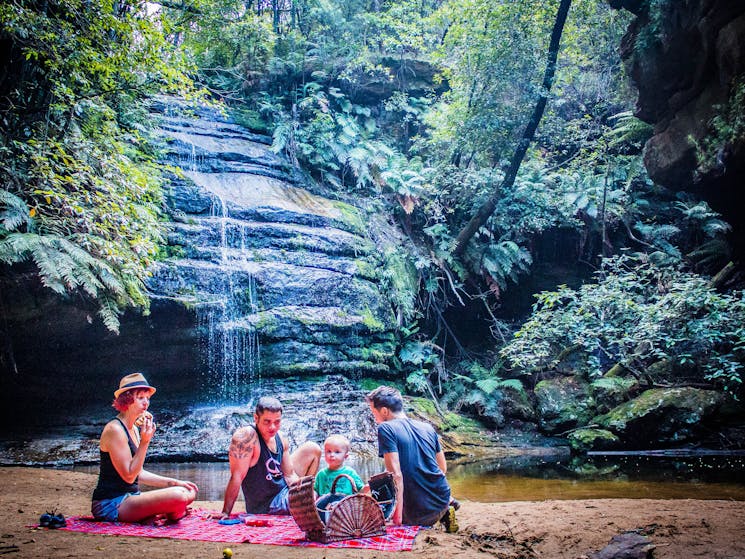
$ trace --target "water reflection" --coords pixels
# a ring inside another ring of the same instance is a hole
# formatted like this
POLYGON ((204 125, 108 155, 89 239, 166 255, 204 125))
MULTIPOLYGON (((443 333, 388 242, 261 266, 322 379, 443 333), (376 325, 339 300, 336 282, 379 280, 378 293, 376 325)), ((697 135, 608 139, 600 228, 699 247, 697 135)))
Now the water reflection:
POLYGON ((537 457, 512 457, 492 462, 484 462, 451 467, 448 476, 454 494, 460 498, 483 502, 526 500, 611 498, 640 498, 673 499, 681 498, 745 500, 745 456, 662 457, 656 456, 592 456, 563 461, 549 460, 537 457))
MULTIPOLYGON (((590 457, 568 461, 549 460, 539 457, 518 456, 463 465, 450 465, 448 476, 454 495, 461 499, 483 502, 558 499, 627 498, 680 499, 729 499, 745 501, 745 456, 708 456, 685 458, 680 457, 620 456, 590 457)), ((221 501, 229 475, 229 465, 225 462, 215 463, 150 463, 146 466, 150 471, 193 481, 200 487, 199 499, 221 501)), ((362 456, 350 456, 349 464, 365 479, 383 469, 381 459, 362 456)), ((78 466, 74 470, 97 473, 97 466, 78 466)))

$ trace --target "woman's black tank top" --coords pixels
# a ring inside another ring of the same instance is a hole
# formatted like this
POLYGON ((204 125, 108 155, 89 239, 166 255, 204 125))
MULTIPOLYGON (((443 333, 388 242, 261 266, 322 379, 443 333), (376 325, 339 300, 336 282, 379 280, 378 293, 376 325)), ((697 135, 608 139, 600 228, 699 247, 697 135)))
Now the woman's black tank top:
MULTIPOLYGON (((129 493, 134 493, 139 492, 138 479, 137 477, 132 484, 124 481, 116 470, 111 460, 110 453, 100 450, 100 466, 98 483, 93 493, 92 499, 94 501, 114 498, 129 493)), ((137 450, 137 446, 132 439, 124 423, 118 418, 116 418, 122 426, 126 433, 130 450, 133 456, 137 450)))

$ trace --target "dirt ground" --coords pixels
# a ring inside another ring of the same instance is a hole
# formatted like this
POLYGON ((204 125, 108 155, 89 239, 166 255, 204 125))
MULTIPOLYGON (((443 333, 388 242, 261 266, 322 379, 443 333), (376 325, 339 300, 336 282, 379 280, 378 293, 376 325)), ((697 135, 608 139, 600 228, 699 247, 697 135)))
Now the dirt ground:
MULTIPOLYGON (((438 528, 419 532, 413 551, 396 555, 413 559, 480 558, 544 558, 579 559, 605 547, 614 535, 633 530, 648 536, 655 547, 652 556, 657 559, 678 559, 704 557, 708 559, 745 558, 745 503, 736 501, 623 499, 488 503, 464 502, 458 514, 459 534, 447 534, 438 528)), ((89 514, 89 499, 96 480, 94 475, 60 470, 10 467, 0 469, 0 553, 11 557, 56 558, 190 558, 221 559, 225 544, 141 538, 103 536, 30 528, 46 510, 56 509, 67 516, 89 514)), ((315 549, 238 544, 231 546, 235 559, 277 557, 323 559, 375 558, 391 555, 381 552, 347 549, 315 549)), ((198 507, 219 509, 219 502, 197 502, 198 507)))

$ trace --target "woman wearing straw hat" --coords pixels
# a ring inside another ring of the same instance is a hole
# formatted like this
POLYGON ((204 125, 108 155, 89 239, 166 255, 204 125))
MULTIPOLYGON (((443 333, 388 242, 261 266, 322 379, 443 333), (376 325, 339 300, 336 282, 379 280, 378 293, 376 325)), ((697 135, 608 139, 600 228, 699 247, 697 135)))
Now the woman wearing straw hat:
POLYGON ((163 514, 168 521, 177 521, 185 515, 187 507, 196 497, 198 489, 194 483, 158 475, 147 471, 143 467, 147 450, 156 428, 151 415, 147 412, 150 398, 156 391, 139 372, 123 377, 114 395, 113 407, 120 413, 106 424, 100 439, 100 456, 101 462, 98 483, 92 498, 92 513, 98 520, 111 521, 136 522, 163 514), (139 483, 160 488, 141 493, 139 483))

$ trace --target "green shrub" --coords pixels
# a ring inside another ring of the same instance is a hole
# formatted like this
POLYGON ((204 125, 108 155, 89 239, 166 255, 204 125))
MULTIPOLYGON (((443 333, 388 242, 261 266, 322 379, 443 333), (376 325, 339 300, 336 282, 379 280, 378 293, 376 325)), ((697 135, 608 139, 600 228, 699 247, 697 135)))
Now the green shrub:
POLYGON ((605 260, 596 283, 584 285, 577 290, 562 286, 557 291, 540 293, 532 315, 501 353, 512 366, 524 372, 537 372, 550 369, 557 364, 564 348, 574 347, 584 358, 584 373, 589 377, 598 377, 618 363, 631 373, 652 383, 661 380, 681 384, 691 381, 708 381, 736 394, 740 388, 745 357, 745 299, 742 292, 719 294, 704 277, 674 269, 659 268, 648 261, 622 256, 605 260), (673 378, 656 379, 649 365, 668 359, 674 366, 663 373, 673 378), (683 370, 687 377, 678 376, 683 370))

